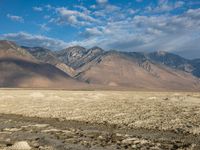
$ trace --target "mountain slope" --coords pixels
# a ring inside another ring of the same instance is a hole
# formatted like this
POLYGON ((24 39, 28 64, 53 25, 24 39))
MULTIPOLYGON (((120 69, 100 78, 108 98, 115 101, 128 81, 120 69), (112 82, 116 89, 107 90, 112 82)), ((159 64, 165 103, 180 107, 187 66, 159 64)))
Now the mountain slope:
POLYGON ((98 47, 94 47, 89 50, 79 46, 72 47, 56 52, 44 48, 38 47, 28 48, 30 47, 20 47, 14 43, 9 41, 0 41, 0 87, 29 87, 54 88, 77 89, 84 89, 88 88, 97 89, 125 89, 148 90, 200 90, 200 79, 193 76, 200 76, 200 62, 198 59, 194 60, 188 60, 174 54, 163 52, 156 52, 147 54, 136 52, 125 52, 109 51, 107 52, 98 47))
POLYGON ((200 59, 194 59, 196 60, 192 60, 191 63, 194 69, 193 68, 192 73, 195 77, 196 76, 200 78, 200 59))
MULTIPOLYGON (((152 62, 153 61, 157 63, 160 63, 167 66, 171 68, 180 70, 191 73, 196 76, 193 72, 193 71, 197 69, 195 63, 194 64, 192 60, 189 60, 175 54, 170 53, 162 51, 156 51, 158 52, 153 52, 146 55, 148 59, 149 58, 152 62)), ((198 76, 196 77, 200 77, 200 76, 198 76)))
POLYGON ((59 51, 56 52, 56 55, 59 60, 68 65, 74 69, 76 70, 81 68, 81 67, 85 65, 90 64, 90 62, 96 59, 101 56, 104 52, 101 48, 97 47, 94 47, 90 49, 86 49, 82 47, 78 46, 73 46, 75 47, 70 47, 66 49, 59 51))
POLYGON ((72 77, 75 76, 76 73, 74 69, 66 64, 62 62, 58 59, 53 51, 40 47, 22 47, 29 51, 29 53, 30 53, 38 60, 44 63, 46 63, 51 64, 55 66, 59 69, 68 74, 72 77))
POLYGON ((0 57, 15 57, 23 59, 26 59, 34 61, 35 60, 34 58, 29 52, 22 48, 17 45, 13 42, 5 40, 1 40, 0 43, 0 57))
POLYGON ((29 87, 27 88, 35 87, 56 88, 71 88, 71 89, 79 87, 79 88, 84 84, 77 81, 71 78, 69 75, 57 68, 53 65, 45 63, 42 63, 35 59, 29 52, 13 43, 8 41, 0 41, 0 87, 29 87))
POLYGON ((108 52, 102 57, 100 62, 96 65, 81 73, 77 77, 78 79, 89 83, 98 84, 103 84, 104 86, 117 87, 127 87, 137 89, 155 89, 176 90, 176 89, 183 90, 189 90, 193 89, 194 90, 200 88, 199 84, 199 80, 191 75, 182 71, 177 71, 162 65, 155 64, 148 60, 134 59, 122 53, 112 52, 108 52))

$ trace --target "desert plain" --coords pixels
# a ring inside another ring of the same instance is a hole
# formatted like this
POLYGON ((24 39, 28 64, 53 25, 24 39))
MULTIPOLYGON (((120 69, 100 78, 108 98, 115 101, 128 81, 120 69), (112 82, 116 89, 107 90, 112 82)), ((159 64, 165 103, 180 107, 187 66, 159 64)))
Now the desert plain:
POLYGON ((0 150, 22 149, 61 150, 69 149, 76 150, 92 149, 96 150, 113 149, 143 149, 160 150, 164 149, 195 150, 200 150, 200 93, 196 92, 153 92, 131 91, 76 91, 54 90, 40 90, 4 89, 0 89, 0 150))

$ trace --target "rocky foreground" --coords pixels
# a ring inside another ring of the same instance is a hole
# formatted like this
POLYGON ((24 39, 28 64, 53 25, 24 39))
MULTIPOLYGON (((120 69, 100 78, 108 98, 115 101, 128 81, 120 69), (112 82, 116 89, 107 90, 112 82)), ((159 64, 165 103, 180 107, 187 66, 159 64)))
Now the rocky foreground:
POLYGON ((182 150, 196 150, 200 149, 200 137, 189 134, 185 134, 166 131, 138 129, 133 130, 122 128, 112 125, 106 123, 102 124, 93 124, 86 122, 71 121, 67 121, 56 119, 29 117, 23 117, 19 115, 6 115, 0 114, 0 149, 3 150, 57 150, 83 150, 87 149, 102 150, 127 149, 156 150, 167 150, 171 149, 173 150, 177 149, 182 150))
POLYGON ((104 150, 127 149, 138 149, 171 150, 182 149, 187 150, 200 149, 200 93, 168 92, 144 92, 122 91, 76 91, 54 90, 15 90, 5 89, 0 91, 0 149, 27 149, 50 149, 61 150, 70 149, 74 150, 87 149, 100 149, 104 150))

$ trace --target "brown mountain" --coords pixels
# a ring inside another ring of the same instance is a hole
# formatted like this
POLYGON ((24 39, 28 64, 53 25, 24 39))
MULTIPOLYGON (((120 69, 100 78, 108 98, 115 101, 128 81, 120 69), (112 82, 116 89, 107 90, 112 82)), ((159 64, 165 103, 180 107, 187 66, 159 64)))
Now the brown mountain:
POLYGON ((74 69, 66 64, 59 60, 59 58, 57 58, 56 54, 50 50, 40 47, 22 47, 25 49, 30 53, 38 60, 41 62, 51 64, 55 66, 59 69, 66 73, 72 77, 76 75, 76 73, 74 69))
POLYGON ((35 60, 35 59, 29 52, 22 48, 17 45, 13 42, 5 40, 1 40, 3 41, 0 41, 0 57, 13 57, 22 59, 33 60, 31 61, 35 60))
POLYGON ((78 46, 74 46, 62 50, 60 51, 53 52, 53 51, 43 48, 39 47, 22 47, 24 48, 30 53, 38 60, 42 62, 51 64, 55 66, 68 74, 72 77, 74 77, 81 72, 88 69, 91 66, 96 64, 104 52, 101 48, 97 47, 94 47, 90 49, 86 49, 82 47, 78 46))
POLYGON ((108 52, 100 59, 99 63, 80 73, 77 77, 80 80, 90 83, 97 84, 101 84, 108 87, 126 87, 136 89, 144 89, 149 90, 147 89, 174 90, 196 90, 200 89, 200 84, 199 79, 186 72, 170 68, 164 65, 154 63, 143 57, 136 57, 129 55, 124 54, 126 53, 112 52, 108 52))
POLYGON ((27 87, 32 88, 30 87, 61 88, 70 88, 68 89, 78 88, 82 87, 84 84, 77 81, 73 79, 67 74, 53 65, 51 64, 44 63, 40 62, 33 57, 29 52, 13 43, 14 42, 6 41, 0 41, 0 87, 27 87))
POLYGON ((199 60, 188 60, 173 54, 162 52, 157 52, 146 54, 147 53, 129 52, 123 52, 111 51, 107 52, 98 47, 88 49, 78 46, 70 47, 60 51, 53 51, 39 47, 28 48, 30 47, 18 47, 15 43, 8 41, 0 41, 0 87, 37 87, 56 88, 79 89, 86 89, 90 88, 97 89, 125 89, 148 90, 186 90, 190 91, 195 90, 200 90, 200 80, 194 74, 198 75, 199 71, 199 60))
POLYGON ((73 46, 60 51, 57 51, 55 54, 58 59, 64 63, 68 65, 76 70, 77 70, 86 65, 90 64, 90 62, 100 57, 104 52, 101 48, 97 47, 94 47, 90 49, 86 49, 82 47, 78 46, 73 46))

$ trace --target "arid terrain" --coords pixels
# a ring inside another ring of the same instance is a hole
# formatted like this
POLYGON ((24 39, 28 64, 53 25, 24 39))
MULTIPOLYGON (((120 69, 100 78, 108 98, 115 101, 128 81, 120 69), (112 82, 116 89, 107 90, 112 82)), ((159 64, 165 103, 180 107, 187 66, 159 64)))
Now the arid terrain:
POLYGON ((0 0, 0 122, 0 150, 200 150, 200 0, 0 0))
POLYGON ((200 93, 162 92, 149 92, 115 91, 75 91, 53 90, 37 90, 1 89, 0 94, 0 149, 17 149, 21 148, 32 149, 62 149, 119 149, 150 149, 154 150, 165 149, 196 149, 200 149, 200 116, 200 93))
POLYGON ((55 51, 39 47, 24 47, 19 45, 12 41, 4 40, 0 40, 0 88, 40 88, 76 90, 135 90, 162 91, 169 91, 173 90, 186 91, 200 91, 200 63, 198 59, 190 60, 175 54, 162 51, 157 51, 148 53, 136 52, 108 51, 104 50, 99 47, 94 47, 89 49, 79 46, 74 46, 66 48, 62 50, 55 51))

